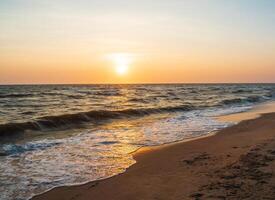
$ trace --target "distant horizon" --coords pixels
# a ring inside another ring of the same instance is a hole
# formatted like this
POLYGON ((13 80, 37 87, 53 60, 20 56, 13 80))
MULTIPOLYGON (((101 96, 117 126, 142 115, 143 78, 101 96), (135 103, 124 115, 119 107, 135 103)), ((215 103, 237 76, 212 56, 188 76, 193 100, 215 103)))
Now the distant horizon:
POLYGON ((189 83, 185 82, 171 83, 167 82, 161 82, 159 83, 12 83, 4 84, 0 83, 0 86, 23 86, 42 85, 186 85, 204 85, 202 84, 209 85, 220 85, 224 84, 225 85, 229 85, 233 84, 238 85, 265 84, 263 85, 270 84, 275 84, 275 82, 192 82, 189 83))

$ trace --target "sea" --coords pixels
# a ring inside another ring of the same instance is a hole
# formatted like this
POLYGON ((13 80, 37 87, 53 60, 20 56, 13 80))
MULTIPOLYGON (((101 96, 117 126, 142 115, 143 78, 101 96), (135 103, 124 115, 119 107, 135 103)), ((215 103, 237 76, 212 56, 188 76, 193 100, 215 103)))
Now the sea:
POLYGON ((218 121, 217 116, 247 111, 258 104, 273 100, 275 96, 275 84, 139 84, 135 85, 0 85, 0 200, 7 200, 13 199, 25 200, 58 186, 80 184, 113 176, 124 172, 127 168, 135 163, 131 153, 142 147, 158 145, 209 135, 234 123, 218 121))

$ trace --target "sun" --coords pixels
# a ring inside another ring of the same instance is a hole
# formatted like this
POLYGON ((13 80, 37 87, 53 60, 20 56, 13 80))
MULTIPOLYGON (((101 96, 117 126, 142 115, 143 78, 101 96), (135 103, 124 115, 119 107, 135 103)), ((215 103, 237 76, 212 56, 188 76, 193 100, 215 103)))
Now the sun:
POLYGON ((108 56, 112 62, 113 62, 115 71, 117 75, 122 76, 126 75, 128 73, 130 66, 133 61, 133 57, 132 54, 126 53, 113 53, 108 56))
POLYGON ((126 74, 128 70, 128 66, 124 65, 119 65, 121 66, 116 66, 116 71, 118 75, 125 75, 126 74))

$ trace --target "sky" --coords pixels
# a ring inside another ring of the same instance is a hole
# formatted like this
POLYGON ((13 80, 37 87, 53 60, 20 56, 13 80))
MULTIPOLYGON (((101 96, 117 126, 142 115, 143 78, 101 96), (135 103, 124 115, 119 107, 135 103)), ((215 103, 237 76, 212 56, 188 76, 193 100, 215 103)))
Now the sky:
POLYGON ((212 83, 275 82, 275 1, 269 0, 141 0, 54 0, 0 0, 0 84, 14 84, 95 83, 212 83))

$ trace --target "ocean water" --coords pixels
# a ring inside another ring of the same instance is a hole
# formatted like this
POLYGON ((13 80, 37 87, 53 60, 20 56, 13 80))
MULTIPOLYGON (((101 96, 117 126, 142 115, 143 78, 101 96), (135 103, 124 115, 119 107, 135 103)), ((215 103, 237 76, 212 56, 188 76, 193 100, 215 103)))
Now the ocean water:
POLYGON ((229 123, 216 121, 214 117, 216 116, 245 111, 260 103, 273 100, 275 96, 275 85, 271 84, 235 84, 205 85, 178 84, 176 85, 48 85, 0 86, 0 199, 6 200, 11 199, 25 200, 36 194, 44 192, 54 187, 65 185, 77 184, 109 177, 122 172, 135 162, 130 153, 143 146, 157 145, 206 135, 230 125, 229 123))

